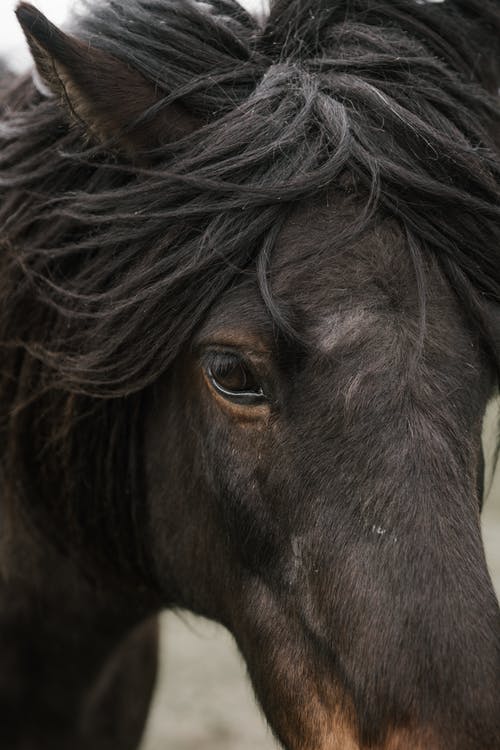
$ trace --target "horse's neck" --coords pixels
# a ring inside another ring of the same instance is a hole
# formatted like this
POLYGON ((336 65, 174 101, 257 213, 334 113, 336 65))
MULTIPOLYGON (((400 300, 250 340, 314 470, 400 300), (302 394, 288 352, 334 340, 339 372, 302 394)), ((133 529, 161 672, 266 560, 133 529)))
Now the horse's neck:
MULTIPOLYGON (((115 592, 88 583, 75 565, 36 535, 30 534, 20 519, 4 512, 0 532, 0 683, 0 734, 9 736, 7 726, 12 726, 13 738, 20 727, 26 726, 26 747, 42 731, 40 722, 46 722, 58 728, 63 748, 65 727, 75 724, 81 711, 82 697, 91 692, 106 661, 142 617, 139 611, 134 614, 125 611, 125 604, 115 592), (26 706, 19 696, 30 696, 30 716, 36 717, 31 728, 26 723, 26 706), (34 682, 44 688, 33 691, 34 682)), ((60 747, 54 734, 54 748, 60 747)))
MULTIPOLYGON (((110 623, 113 618, 120 624, 116 626, 117 632, 131 627, 154 610, 154 606, 145 594, 143 600, 136 592, 132 592, 119 580, 103 573, 95 579, 89 572, 94 569, 83 559, 73 560, 69 555, 60 550, 44 537, 43 533, 31 528, 24 519, 23 512, 2 503, 3 498, 0 488, 0 597, 5 602, 9 597, 21 603, 27 612, 31 606, 42 607, 47 616, 54 610, 60 622, 66 614, 68 618, 76 617, 82 628, 93 627, 93 617, 89 614, 82 618, 82 612, 93 612, 96 618, 107 617, 110 623), (135 611, 131 610, 130 602, 132 595, 137 606, 135 611)), ((0 605, 0 620, 6 609, 0 605)))

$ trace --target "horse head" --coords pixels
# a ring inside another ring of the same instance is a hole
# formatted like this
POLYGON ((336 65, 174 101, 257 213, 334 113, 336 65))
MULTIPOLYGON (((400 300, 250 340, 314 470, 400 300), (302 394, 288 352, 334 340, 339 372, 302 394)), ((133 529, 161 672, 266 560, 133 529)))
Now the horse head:
MULTIPOLYGON (((35 197, 38 212, 17 229, 11 243, 24 245, 14 278, 29 278, 38 298, 29 324, 15 334, 59 395, 42 395, 54 416, 67 414, 65 472, 81 478, 68 512, 54 489, 61 457, 42 463, 52 478, 45 506, 50 528, 76 520, 75 548, 83 557, 100 544, 123 579, 132 573, 162 606, 184 607, 221 622, 232 632, 247 663, 254 689, 275 734, 288 750, 498 750, 500 746, 500 613, 484 558, 479 522, 482 496, 481 422, 498 375, 498 305, 500 297, 500 156, 495 144, 500 109, 491 93, 498 84, 500 17, 494 1, 452 0, 439 4, 409 2, 276 2, 263 30, 230 3, 134 3, 130 7, 97 9, 77 38, 55 28, 35 8, 23 3, 18 10, 45 92, 37 99, 58 125, 45 152, 65 138, 50 172, 28 171, 23 190, 57 181, 52 204, 35 197), (106 497, 106 471, 126 478, 106 497), (155 29, 148 49, 143 24, 155 29), (44 329, 31 338, 43 309, 44 329), (90 472, 90 453, 102 469, 90 472)), ((34 447, 14 465, 32 476, 42 476, 34 447)), ((10 294, 10 338, 28 296, 10 294)), ((10 206, 10 216, 20 217, 21 201, 10 206)))

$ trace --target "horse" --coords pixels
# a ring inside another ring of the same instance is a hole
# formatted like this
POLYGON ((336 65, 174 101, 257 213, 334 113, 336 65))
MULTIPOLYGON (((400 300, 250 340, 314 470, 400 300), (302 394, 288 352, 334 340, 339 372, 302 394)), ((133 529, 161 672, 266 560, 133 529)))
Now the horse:
POLYGON ((134 750, 140 742, 156 677, 159 611, 184 608, 219 622, 231 632, 243 656, 256 697, 278 741, 289 750, 500 750, 500 612, 484 556, 479 524, 483 490, 482 418, 497 387, 500 363, 500 10, 497 0, 273 0, 266 16, 257 19, 232 0, 105 0, 89 4, 64 31, 25 1, 16 10, 33 57, 34 71, 2 85, 0 125, 0 664, 0 745, 8 750, 134 750))

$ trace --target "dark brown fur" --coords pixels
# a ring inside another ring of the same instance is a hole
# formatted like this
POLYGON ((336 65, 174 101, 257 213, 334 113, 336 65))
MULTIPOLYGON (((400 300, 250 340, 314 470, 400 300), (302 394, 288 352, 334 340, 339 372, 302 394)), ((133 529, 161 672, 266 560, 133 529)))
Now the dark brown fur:
POLYGON ((500 613, 484 558, 479 522, 482 488, 481 421, 500 369, 500 201, 499 109, 500 13, 496 0, 446 0, 438 5, 402 0, 277 0, 263 29, 236 4, 218 0, 211 7, 173 0, 98 3, 71 34, 61 33, 27 3, 17 12, 49 96, 24 77, 4 95, 0 130, 0 346, 0 744, 12 750, 132 750, 140 739, 156 674, 156 616, 162 607, 183 607, 220 621, 234 634, 273 732, 288 750, 500 750, 500 613), (224 390, 216 376, 228 361, 249 380, 246 393, 224 390))

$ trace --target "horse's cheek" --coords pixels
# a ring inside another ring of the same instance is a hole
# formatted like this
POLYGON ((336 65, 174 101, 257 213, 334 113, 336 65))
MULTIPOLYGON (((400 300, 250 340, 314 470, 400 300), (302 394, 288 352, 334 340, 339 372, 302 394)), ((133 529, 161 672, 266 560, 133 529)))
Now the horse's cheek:
POLYGON ((219 414, 218 428, 213 430, 209 462, 210 466, 210 491, 213 495, 214 505, 214 521, 219 534, 224 538, 227 554, 234 569, 244 576, 248 574, 266 576, 269 570, 275 566, 283 530, 276 515, 276 508, 268 490, 268 480, 272 455, 276 461, 276 454, 271 448, 271 435, 267 424, 237 424, 221 419, 219 414))
POLYGON ((233 593, 248 574, 263 573, 272 567, 278 545, 279 526, 263 490, 268 472, 269 432, 265 424, 233 421, 211 401, 195 369, 180 367, 158 388, 149 408, 146 427, 148 504, 155 575, 165 598, 171 602, 220 619, 229 618, 233 593))

